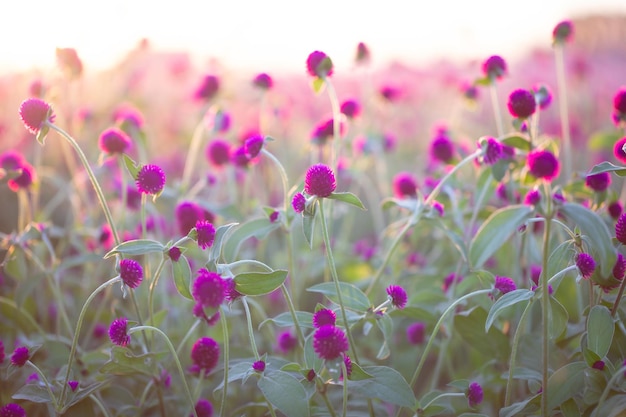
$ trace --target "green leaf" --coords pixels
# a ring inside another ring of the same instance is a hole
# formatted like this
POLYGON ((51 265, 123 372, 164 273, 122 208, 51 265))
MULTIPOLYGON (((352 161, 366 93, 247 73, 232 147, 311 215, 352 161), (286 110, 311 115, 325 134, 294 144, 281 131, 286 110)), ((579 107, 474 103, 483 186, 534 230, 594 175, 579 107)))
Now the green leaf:
POLYGON ((12 398, 18 400, 25 400, 30 401, 36 403, 48 403, 54 401, 51 399, 47 389, 42 385, 37 384, 33 383, 28 383, 21 387, 16 393, 12 395, 12 398))
POLYGON ((505 159, 499 159, 496 163, 491 166, 491 172, 494 179, 499 182, 503 179, 507 172, 509 167, 510 161, 505 159))
POLYGON ((41 335, 45 335, 44 331, 30 314, 24 309, 18 307, 14 301, 0 296, 0 316, 7 320, 7 323, 14 323, 13 329, 19 328, 26 334, 36 332, 41 335))
POLYGON ((359 365, 355 362, 352 362, 352 371, 349 378, 352 381, 359 381, 361 380, 373 378, 373 375, 372 375, 368 373, 359 365))
POLYGON ((593 250, 594 258, 599 261, 600 272, 604 277, 610 274, 615 264, 617 255, 612 243, 612 235, 603 219, 595 212, 578 204, 572 203, 564 203, 560 208, 560 212, 576 224, 576 225, 590 240, 590 245, 593 250))
POLYGON ((233 226, 233 232, 229 234, 224 245, 223 244, 222 252, 224 259, 229 262, 234 261, 243 242, 252 237, 259 239, 263 239, 270 233, 280 227, 280 222, 271 223, 267 217, 265 217, 255 219, 233 226))
POLYGON ((615 144, 622 136, 618 130, 614 129, 607 132, 599 132, 592 135, 588 140, 588 144, 589 150, 594 151, 612 151, 615 144))
POLYGON ((315 214, 310 214, 305 210, 302 217, 302 223, 303 233, 305 238, 311 250, 313 246, 313 235, 315 223, 315 214))
POLYGON ((602 305, 596 305, 591 310, 588 317, 587 328, 588 329, 587 344, 588 349, 597 354, 600 358, 604 358, 607 354, 613 340, 614 330, 615 328, 612 316, 608 308, 602 305))
POLYGON ((218 261, 222 252, 223 241, 225 237, 232 228, 238 225, 238 223, 230 223, 225 225, 219 226, 216 230, 215 236, 213 244, 209 250, 208 262, 218 261))
POLYGON ((106 259, 118 254, 129 256, 133 256, 156 252, 162 252, 165 250, 165 246, 161 243, 157 241, 148 239, 136 239, 124 242, 116 246, 107 253, 103 258, 106 259))
POLYGON ((109 383, 109 380, 101 382, 96 382, 84 387, 80 387, 77 391, 70 394, 71 395, 70 400, 66 402, 65 407, 66 409, 81 401, 93 393, 99 390, 109 383))
POLYGON ((238 274, 234 278, 236 285, 236 290, 242 294, 251 296, 267 294, 273 291, 282 285, 286 278, 288 271, 284 270, 277 270, 270 272, 251 272, 238 274))
POLYGON ((192 278, 192 274, 189 262, 185 256, 181 255, 178 261, 171 261, 172 266, 174 282, 177 290, 179 294, 188 299, 193 300, 193 297, 190 291, 190 287, 192 278))
POLYGON ((500 140, 501 143, 524 151, 530 151, 532 147, 531 142, 525 137, 515 134, 507 136, 500 140))
POLYGON ((367 210, 359 198, 355 194, 348 192, 336 192, 327 197, 327 198, 341 201, 350 204, 359 208, 363 210, 367 210))
POLYGON ((383 335, 383 342, 376 357, 379 361, 385 359, 390 356, 390 351, 389 346, 393 341, 393 322, 391 318, 387 313, 377 318, 376 323, 378 327, 381 331, 383 335))
MULTIPOLYGON (((345 308, 351 309, 360 312, 366 312, 371 306, 369 299, 359 288, 351 284, 340 282, 339 287, 344 305, 345 308)), ((307 291, 321 293, 334 303, 339 305, 335 284, 331 282, 321 283, 308 288, 307 291)))
POLYGON ((123 154, 124 163, 130 175, 133 179, 136 179, 140 170, 140 166, 131 158, 127 155, 123 154))
POLYGON ((320 94, 323 90, 325 86, 325 82, 323 78, 318 77, 314 77, 312 81, 312 87, 313 91, 317 94, 320 94))
POLYGON ((99 370, 103 373, 117 375, 133 375, 140 373, 145 375, 152 376, 155 365, 162 359, 168 356, 168 352, 142 354, 136 355, 126 347, 116 346, 111 347, 111 359, 99 370))
POLYGON ((512 291, 505 294, 496 301, 490 309, 485 324, 485 331, 487 332, 498 315, 508 308, 522 301, 530 300, 534 296, 535 292, 527 289, 518 289, 513 291, 512 291))
POLYGON ((540 409, 540 400, 541 396, 539 394, 534 396, 513 404, 507 407, 503 408, 499 411, 499 417, 511 417, 524 416, 536 412, 540 409))
POLYGON ((354 391, 368 398, 377 398, 383 400, 384 402, 414 409, 416 404, 416 399, 412 390, 402 375, 394 369, 384 366, 367 366, 362 369, 373 378, 358 380, 348 380, 348 387, 350 392, 354 391))
POLYGON ((549 412, 571 398, 583 392, 585 380, 584 377, 584 371, 589 368, 585 362, 579 361, 567 364, 553 373, 548 380, 548 397, 547 402, 549 412))
POLYGON ((564 306, 554 297, 550 297, 549 302, 550 306, 549 317, 549 334, 551 339, 556 339, 560 337, 566 329, 569 316, 564 306))
POLYGON ((317 372, 321 371, 324 365, 324 360, 319 357, 316 353, 313 347, 313 338, 314 333, 312 332, 306 339, 304 345, 304 355, 305 367, 309 369, 313 369, 317 372))
POLYGON ((622 393, 611 396, 603 404, 590 415, 593 417, 623 417, 623 412, 626 408, 626 395, 622 393))
POLYGON ((277 370, 264 373, 258 381, 257 385, 267 400, 275 407, 288 416, 293 417, 309 417, 309 409, 306 392, 304 388, 296 378, 290 374, 277 370))
POLYGON ((469 349, 470 347, 481 353, 492 358, 497 357, 508 357, 510 350, 508 337, 495 327, 490 327, 489 331, 485 333, 485 324, 487 316, 487 312, 481 307, 475 307, 470 310, 459 313, 454 317, 454 328, 465 341, 469 349))
POLYGON ((509 238, 526 220, 532 216, 532 208, 525 205, 514 205, 496 210, 482 225, 475 236, 472 240, 469 253, 470 263, 474 269, 478 269, 499 249, 504 245, 509 238))
MULTIPOLYGON (((43 146, 45 143, 45 139, 49 131, 49 127, 47 123, 44 123, 39 130, 36 135, 36 140, 37 140, 39 144, 43 146)), ((48 117, 50 117, 50 111, 48 117)))
MULTIPOLYGON (((564 269, 571 264, 574 241, 572 240, 567 240, 555 248, 550 255, 549 258, 547 272, 548 270, 548 280, 555 275, 555 274, 564 269)), ((557 290, 561 281, 566 275, 562 275, 561 277, 554 280, 551 284, 555 292, 557 290)))
MULTIPOLYGON (((265 319, 264 321, 259 324, 259 328, 266 323, 271 321, 279 327, 294 327, 293 319, 291 313, 288 311, 280 314, 272 318, 265 319)), ((296 311, 296 318, 300 326, 306 328, 314 328, 312 322, 313 314, 309 312, 301 311, 296 311)))
POLYGON ((602 163, 595 165, 587 175, 592 175, 604 172, 615 172, 618 176, 622 177, 626 176, 626 167, 617 166, 607 161, 602 162, 602 163))

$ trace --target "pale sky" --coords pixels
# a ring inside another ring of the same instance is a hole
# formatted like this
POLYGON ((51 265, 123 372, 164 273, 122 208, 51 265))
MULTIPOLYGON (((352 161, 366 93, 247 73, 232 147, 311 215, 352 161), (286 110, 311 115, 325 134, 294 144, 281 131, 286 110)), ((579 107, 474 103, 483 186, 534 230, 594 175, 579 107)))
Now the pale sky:
POLYGON ((215 57, 227 68, 255 71, 298 70, 303 68, 307 55, 314 50, 321 50, 331 56, 338 70, 349 67, 358 42, 363 41, 371 48, 375 64, 383 64, 394 59, 410 64, 441 58, 462 59, 469 58, 480 59, 492 54, 505 54, 509 57, 534 45, 550 45, 552 27, 561 20, 591 13, 626 13, 626 0, 534 0, 513 1, 503 0, 376 0, 220 0, 150 0, 8 0, 12 3, 2 6, 0 71, 49 67, 55 65, 55 47, 75 47, 88 70, 113 66, 122 54, 132 49, 141 38, 147 38, 155 50, 193 52, 201 64, 215 57))

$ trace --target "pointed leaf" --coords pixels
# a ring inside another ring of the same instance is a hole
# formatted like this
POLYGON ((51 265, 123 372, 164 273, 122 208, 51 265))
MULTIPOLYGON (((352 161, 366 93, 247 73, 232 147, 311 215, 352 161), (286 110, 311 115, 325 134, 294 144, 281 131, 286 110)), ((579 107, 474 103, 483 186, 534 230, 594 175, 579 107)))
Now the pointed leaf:
POLYGON ((43 386, 36 383, 28 383, 21 387, 16 393, 12 395, 12 398, 18 400, 25 400, 36 403, 48 403, 54 401, 51 399, 47 389, 43 386))
POLYGON ((355 194, 348 192, 336 192, 327 197, 327 198, 341 201, 350 204, 359 208, 363 210, 367 210, 359 198, 355 194))
POLYGON ((131 158, 127 155, 123 154, 124 163, 129 173, 132 178, 136 179, 138 174, 140 170, 140 166, 131 158))
POLYGON ((325 83, 323 78, 318 77, 314 77, 312 81, 312 87, 313 91, 317 94, 320 94, 323 90, 325 86, 325 83))
POLYGON ((169 352, 151 353, 136 355, 126 347, 114 346, 111 349, 111 359, 99 370, 103 373, 118 375, 132 375, 140 373, 151 376, 157 362, 168 356, 169 352))
POLYGON ((376 358, 380 360, 386 359, 390 354, 390 350, 389 346, 393 341, 393 322, 391 318, 387 313, 377 318, 376 323, 378 327, 381 331, 383 335, 383 343, 380 348, 376 358))
POLYGON ((134 240, 130 240, 122 243, 116 246, 107 253, 104 257, 106 259, 118 254, 133 256, 156 252, 162 252, 165 250, 165 246, 161 243, 157 241, 148 239, 138 239, 134 240))
POLYGON ((209 251, 209 255, 208 262, 214 261, 218 261, 222 252, 223 241, 225 237, 229 232, 232 228, 238 225, 238 223, 231 223, 225 225, 219 226, 216 230, 215 235, 214 242, 209 251))
POLYGON ((305 211, 302 217, 302 223, 303 233, 308 244, 312 250, 313 244, 313 235, 315 223, 315 214, 310 214, 305 211))
POLYGON ((250 296, 266 294, 273 291, 282 285, 286 278, 287 274, 287 270, 277 270, 270 272, 252 272, 239 274, 234 277, 237 291, 244 295, 250 295, 250 296))
MULTIPOLYGON (((340 282, 339 286, 341 293, 345 309, 346 308, 361 312, 367 311, 371 306, 369 299, 359 288, 351 284, 340 282)), ((335 284, 331 282, 314 285, 306 290, 308 291, 322 293, 334 303, 339 305, 335 284)))
POLYGON ((70 399, 66 404, 65 407, 68 408, 77 403, 81 401, 96 391, 100 389, 105 385, 110 382, 107 380, 102 382, 96 382, 84 387, 79 388, 77 392, 71 393, 74 395, 70 399))
POLYGON ((178 261, 171 261, 174 281, 176 288, 180 295, 188 299, 193 300, 193 297, 190 291, 190 289, 192 278, 192 274, 189 262, 185 256, 181 255, 178 261))
POLYGON ((550 297, 549 326, 549 334, 551 339, 556 339, 560 337, 566 329, 569 316, 564 306, 554 297, 550 297))
POLYGON ((501 143, 521 150, 526 151, 530 151, 532 147, 531 142, 525 137, 514 134, 507 136, 500 140, 501 143))
MULTIPOLYGON (((288 311, 279 314, 275 317, 267 319, 260 323, 259 328, 266 323, 271 321, 279 327, 292 327, 294 326, 292 314, 288 311)), ((296 311, 296 318, 298 321, 299 326, 307 328, 313 328, 312 320, 313 314, 309 312, 301 311, 296 311)))
POLYGON ((584 375, 585 371, 588 367, 585 362, 573 362, 566 365, 554 372, 550 377, 548 381, 548 411, 552 410, 564 402, 573 397, 580 394, 583 390, 585 383, 584 375))
POLYGON ((394 369, 384 366, 367 366, 362 369, 373 377, 361 380, 348 380, 348 387, 350 392, 354 391, 368 398, 377 398, 383 400, 384 402, 414 409, 417 402, 412 390, 402 375, 394 369))
POLYGON ((306 368, 313 369, 318 372, 323 368, 324 364, 324 360, 318 356, 313 347, 314 333, 312 332, 307 337, 304 344, 304 359, 306 368))
POLYGON ((534 296, 535 292, 527 289, 518 289, 513 291, 512 291, 505 294, 496 301, 489 311, 485 324, 485 331, 487 332, 499 314, 508 308, 522 301, 530 300, 534 296))
POLYGON ((591 310, 588 317, 587 327, 588 331, 587 338, 587 348, 596 354, 601 358, 604 358, 607 354, 612 343, 615 327, 613 319, 609 310, 606 306, 600 305, 596 305, 591 310))
POLYGON ((305 389, 295 377, 285 372, 276 370, 270 372, 264 373, 258 381, 257 385, 267 400, 275 407, 286 415, 292 417, 309 417, 309 408, 305 389))
POLYGON ((263 239, 270 233, 280 227, 280 222, 271 223, 267 217, 264 217, 255 219, 233 226, 233 230, 227 237, 222 249, 223 258, 227 261, 230 262, 234 261, 243 242, 252 237, 259 239, 263 239))
POLYGON ((592 175, 604 172, 615 172, 619 176, 623 177, 626 176, 626 167, 621 166, 617 166, 607 161, 602 162, 602 163, 595 165, 587 175, 592 175))

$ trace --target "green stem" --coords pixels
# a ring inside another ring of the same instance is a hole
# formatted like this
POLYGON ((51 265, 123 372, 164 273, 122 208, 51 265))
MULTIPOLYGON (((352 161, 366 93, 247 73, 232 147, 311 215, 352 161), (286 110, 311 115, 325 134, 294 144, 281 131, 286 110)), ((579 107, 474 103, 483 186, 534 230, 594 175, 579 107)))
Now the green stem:
POLYGON ((181 183, 181 189, 184 191, 188 185, 194 168, 199 151, 200 146, 202 142, 202 134, 204 130, 204 114, 202 118, 197 125, 192 136, 191 142, 189 146, 189 151, 186 158, 185 166, 181 183))
POLYGON ((511 393, 513 381, 513 377, 514 371, 516 365, 517 357, 517 353, 519 342, 520 337, 522 333, 521 330, 525 322, 525 320, 532 304, 532 301, 528 302, 528 303, 521 316, 514 336, 513 343, 509 365, 509 370, 506 388, 504 406, 506 407, 510 405, 511 399, 511 393))
POLYGON ((41 370, 39 367, 29 360, 27 360, 26 363, 28 365, 35 370, 35 371, 39 376, 43 382, 49 395, 51 400, 53 403, 54 407, 58 410, 58 402, 52 391, 51 386, 45 375, 41 370))
POLYGON ((333 134, 332 157, 331 167, 336 174, 341 147, 340 144, 341 139, 340 136, 340 119, 341 115, 339 101, 335 90, 330 78, 325 78, 324 80, 326 84, 331 105, 333 121, 333 134))
POLYGON ((495 80, 492 80, 490 84, 490 92, 493 111, 497 129, 498 137, 502 138, 504 134, 504 130, 502 116, 498 100, 497 89, 495 80))
POLYGON ((284 206, 285 216, 289 206, 289 195, 288 178, 285 170, 283 166, 277 158, 263 147, 261 151, 264 155, 270 159, 275 164, 278 169, 280 175, 283 188, 284 196, 284 206))
POLYGON ((620 302, 625 290, 626 286, 626 279, 622 279, 622 282, 618 293, 611 311, 611 317, 615 317, 616 314, 619 307, 620 302))
POLYGON ((153 318, 154 314, 153 313, 154 306, 153 305, 154 291, 156 287, 160 277, 163 268, 166 262, 166 257, 162 255, 161 260, 154 275, 150 284, 148 301, 149 305, 149 323, 154 326, 153 318))
POLYGON ((122 157, 117 157, 118 164, 118 168, 120 172, 120 176, 121 182, 120 186, 121 188, 121 203, 120 218, 119 218, 122 229, 125 229, 126 225, 127 199, 128 201, 127 185, 125 171, 125 165, 122 157))
POLYGON ((594 411, 591 416, 594 417, 598 415, 597 411, 598 412, 611 391, 613 384, 621 379, 626 372, 626 365, 624 365, 613 374, 611 378, 607 383, 605 387, 594 411))
POLYGON ((70 143, 78 155, 86 171, 94 189, 104 213, 106 219, 111 229, 116 245, 120 244, 119 236, 114 222, 112 216, 101 188, 85 155, 78 144, 72 136, 54 124, 46 122, 46 125, 60 134, 70 143))
POLYGON ((226 416, 225 412, 226 412, 227 393, 228 387, 229 360, 229 336, 228 327, 226 321, 226 316, 223 307, 220 307, 221 318, 223 335, 224 353, 224 380, 222 394, 222 400, 220 406, 220 411, 219 416, 226 416))
POLYGON ((563 139, 563 163, 564 167, 563 172, 563 177, 566 181, 570 178, 572 171, 572 158, 571 147, 570 128, 568 110, 567 92, 565 76, 564 51, 564 48, 562 44, 557 42, 555 45, 555 55, 556 71, 559 100, 559 110, 561 122, 561 132, 563 139))
POLYGON ((343 299, 342 292, 340 288, 338 275, 337 273, 330 240, 328 230, 326 219, 324 213, 323 202, 322 198, 317 200, 319 208, 322 227, 323 237, 332 278, 334 282, 341 313, 347 335, 349 340, 352 357, 358 364, 359 362, 356 349, 356 345, 352 336, 345 309, 343 299))
POLYGON ((467 395, 464 393, 442 393, 437 396, 427 403, 425 406, 421 407, 425 411, 429 406, 433 404, 437 401, 443 398, 466 397, 465 396, 467 395))
POLYGON ((161 335, 164 339, 170 351, 173 356, 180 375, 185 393, 187 396, 194 416, 198 417, 195 408, 195 404, 187 383, 183 369, 175 349, 167 335, 164 332, 157 328, 152 326, 141 325, 129 329, 128 333, 129 335, 137 331, 145 332, 146 330, 150 330, 155 332, 161 335))
POLYGON ((89 397, 96 405, 98 407, 105 417, 111 417, 110 413, 108 411, 100 399, 98 398, 93 394, 92 393, 89 397))
POLYGON ((183 348, 186 341, 190 338, 194 331, 199 325, 201 322, 201 320, 197 319, 194 323, 189 329, 185 335, 182 339, 176 351, 177 355, 179 355, 183 348))
POLYGON ((289 310, 293 320, 296 331, 299 341, 300 346, 304 346, 304 334, 300 326, 293 303, 290 296, 285 284, 283 283, 280 288, 285 299, 288 305, 289 310))
POLYGON ((542 308, 542 384, 541 407, 543 417, 548 415, 548 376, 549 348, 549 288, 547 272, 548 270, 549 245, 551 226, 551 217, 546 217, 544 233, 543 252, 542 266, 541 283, 542 292, 541 296, 542 308))
POLYGON ((348 396, 348 392, 347 387, 348 386, 347 379, 347 368, 344 360, 341 360, 341 364, 342 374, 344 377, 343 388, 342 413, 342 417, 346 417, 347 413, 348 396))
POLYGON ((256 361, 260 359, 255 340, 250 311, 247 301, 245 296, 241 298, 244 308, 246 316, 248 332, 252 350, 256 361))

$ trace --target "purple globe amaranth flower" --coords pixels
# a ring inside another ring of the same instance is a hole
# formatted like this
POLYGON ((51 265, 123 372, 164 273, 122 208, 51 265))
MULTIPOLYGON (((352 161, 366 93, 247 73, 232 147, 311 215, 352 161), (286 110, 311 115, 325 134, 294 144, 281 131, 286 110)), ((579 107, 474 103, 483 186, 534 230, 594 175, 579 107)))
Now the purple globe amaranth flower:
POLYGON ((218 273, 211 272, 204 268, 203 268, 198 271, 198 276, 192 286, 192 295, 195 301, 206 307, 217 309, 225 299, 225 288, 224 281, 218 273))
POLYGON ((626 150, 625 152, 624 147, 626 144, 626 136, 624 136, 615 143, 613 150, 614 155, 621 163, 626 164, 626 150))
POLYGON ((389 297, 393 306, 399 309, 403 309, 407 303, 407 295, 405 290, 400 286, 394 285, 390 285, 386 290, 389 297))
POLYGON ((137 175, 136 180, 136 184, 138 189, 141 193, 154 195, 158 194, 163 190, 166 181, 166 177, 162 169, 156 165, 148 164, 142 166, 137 175))
POLYGON ((25 190, 29 188, 35 181, 36 175, 33 167, 29 163, 24 162, 18 169, 22 171, 20 173, 17 177, 9 179, 7 182, 9 189, 14 192, 18 192, 20 190, 25 190))
POLYGON ((10 358, 11 363, 16 366, 21 367, 25 365, 30 358, 30 352, 28 348, 24 346, 19 346, 21 347, 16 348, 10 358))
POLYGON ((406 335, 407 339, 410 344, 417 345, 423 343, 425 338, 425 327, 426 329, 425 323, 421 322, 416 322, 409 325, 406 330, 406 335))
POLYGON ((143 270, 141 265, 136 261, 132 259, 123 259, 120 262, 119 270, 120 268, 120 276, 125 284, 131 288, 137 288, 141 284, 143 277, 143 270))
POLYGON ((38 134, 45 122, 53 123, 55 116, 51 107, 47 102, 37 98, 31 98, 23 101, 20 106, 19 113, 21 119, 27 130, 34 134, 38 134))
POLYGON ((492 80, 499 79, 503 78, 507 73, 507 65, 504 59, 497 55, 493 55, 488 58, 483 62, 482 66, 482 70, 484 75, 492 80))
POLYGON ((359 116, 361 112, 361 107, 358 101, 354 99, 350 99, 343 102, 340 107, 340 112, 346 116, 347 118, 351 119, 355 118, 359 116))
POLYGON ((536 102, 540 109, 543 110, 547 108, 551 104, 553 96, 551 90, 547 86, 542 84, 538 84, 533 87, 531 91, 533 93, 536 102))
POLYGON ((263 90, 268 90, 272 88, 273 86, 273 80, 271 76, 266 73, 258 73, 254 78, 252 82, 254 86, 259 88, 263 90))
POLYGON ((220 349, 218 343, 213 339, 209 337, 202 337, 196 341, 192 347, 191 354, 191 358, 193 363, 192 368, 193 373, 199 372, 203 370, 207 373, 214 369, 218 361, 220 353, 220 349))
POLYGON ((597 192, 601 192, 607 190, 611 183, 611 177, 609 172, 603 172, 591 175, 587 175, 585 179, 585 185, 593 190, 597 192))
POLYGON ((590 278, 594 271, 596 267, 595 261, 591 255, 587 253, 579 253, 576 257, 575 263, 582 277, 586 279, 590 278))
POLYGON ((626 121, 626 86, 622 86, 617 92, 614 97, 613 101, 614 111, 614 119, 617 124, 622 121, 626 121))
POLYGON ((430 154, 433 159, 440 162, 449 163, 453 160, 455 151, 454 146, 452 142, 443 129, 440 129, 437 133, 435 137, 430 144, 430 154))
POLYGON ((616 262, 612 270, 613 277, 620 281, 623 280, 623 279, 626 274, 626 258, 620 253, 618 253, 617 256, 616 262))
POLYGON ((392 182, 392 186, 395 198, 417 198, 417 185, 416 181, 414 177, 411 173, 407 172, 400 172, 394 176, 392 182))
POLYGON ((203 250, 212 246, 216 235, 216 230, 212 223, 207 220, 198 220, 195 226, 198 246, 203 250))
POLYGON ((364 42, 358 42, 355 57, 355 61, 358 63, 366 63, 370 61, 371 55, 369 48, 367 46, 364 42))
POLYGON ((469 386, 466 394, 468 401, 470 407, 475 407, 482 402, 483 398, 483 390, 481 386, 477 382, 472 382, 469 386))
POLYGON ((450 287, 455 283, 457 284, 461 282, 463 280, 463 276, 453 273, 449 273, 444 279, 442 286, 442 290, 443 292, 447 292, 450 287))
POLYGON ((185 201, 178 204, 175 210, 175 214, 176 220, 179 230, 182 235, 186 235, 195 227, 197 222, 203 219, 203 209, 197 204, 189 201, 185 201))
POLYGON ((108 154, 122 154, 131 146, 131 139, 125 132, 120 129, 115 127, 111 127, 102 132, 99 138, 99 146, 100 150, 108 154))
POLYGON ((194 94, 194 98, 198 100, 202 100, 207 101, 211 100, 217 93, 219 89, 220 82, 218 77, 214 75, 205 75, 200 84, 196 90, 194 94))
POLYGON ((533 190, 529 190, 525 197, 524 202, 524 204, 529 205, 535 206, 536 205, 540 202, 541 198, 541 194, 538 189, 531 189, 533 190))
POLYGON ((230 162, 235 166, 241 168, 247 168, 250 162, 250 158, 247 156, 245 146, 243 145, 231 152, 230 158, 230 162))
POLYGON ((554 44, 555 43, 562 43, 570 41, 572 39, 574 30, 572 22, 568 20, 565 20, 558 23, 554 28, 552 34, 554 44))
MULTIPOLYGON (((213 407, 211 402, 205 399, 199 399, 194 407, 197 417, 212 417, 214 413, 213 407)), ((193 414, 191 414, 190 417, 193 417, 193 414)))
POLYGON ((14 403, 9 403, 0 408, 0 417, 25 417, 26 413, 24 409, 19 405, 14 403))
POLYGON ((245 154, 250 159, 255 158, 261 151, 264 144, 264 137, 258 134, 255 134, 247 139, 244 144, 245 154))
POLYGON ((509 96, 507 105, 510 113, 513 116, 520 119, 525 119, 531 116, 536 111, 536 103, 535 96, 527 90, 523 89, 515 89, 509 96))
POLYGON ((502 145, 496 139, 492 137, 488 137, 485 141, 484 149, 483 160, 487 165, 491 165, 495 164, 498 160, 502 158, 503 152, 502 145))
POLYGON ((601 360, 597 360, 592 364, 592 368, 600 371, 604 370, 605 366, 605 362, 601 360))
POLYGON ((283 353, 287 353, 292 350, 298 345, 298 341, 296 337, 289 331, 284 331, 278 335, 277 340, 279 350, 283 352, 283 353))
POLYGON ((264 371, 266 367, 266 365, 265 361, 261 360, 257 360, 259 361, 255 361, 252 365, 252 367, 256 372, 260 373, 264 371))
POLYGON ((349 343, 343 330, 333 325, 324 325, 316 330, 314 334, 313 345, 314 350, 319 357, 326 360, 333 360, 339 358, 343 353, 349 349, 349 343))
POLYGON ((622 213, 619 217, 616 223, 615 228, 615 234, 616 238, 621 244, 626 245, 626 213, 622 213))
POLYGON ((119 346, 127 346, 130 342, 130 336, 127 331, 128 321, 124 316, 120 318, 116 319, 110 324, 108 332, 109 333, 109 337, 112 343, 119 346))
POLYGON ((323 198, 330 196, 336 190, 336 183, 334 174, 332 170, 329 166, 322 164, 317 164, 310 167, 305 174, 304 189, 308 195, 314 195, 318 197, 323 198))
MULTIPOLYGON (((311 138, 312 142, 320 145, 324 144, 328 140, 334 138, 334 119, 331 118, 322 122, 316 126, 311 134, 311 138)), ((339 136, 343 136, 346 132, 346 124, 343 119, 339 119, 339 136)))
POLYGON ((144 119, 141 111, 131 104, 126 103, 122 104, 116 108, 113 114, 113 121, 124 129, 131 127, 136 130, 141 130, 144 124, 144 119))
POLYGON ((242 296, 242 295, 236 288, 236 283, 234 279, 229 277, 224 279, 225 295, 225 297, 228 302, 232 302, 236 300, 242 296))
POLYGON ((617 220, 619 217, 623 212, 623 208, 622 204, 618 201, 613 201, 608 204, 607 209, 607 210, 609 214, 613 220, 617 220))
MULTIPOLYGON (((350 356, 344 353, 343 357, 343 361, 346 368, 347 378, 348 379, 350 379, 352 372, 352 362, 350 356)), ((340 377, 340 379, 343 379, 343 368, 340 377)))
POLYGON ((380 94, 382 98, 389 102, 393 102, 400 98, 401 94, 401 90, 397 88, 392 86, 387 85, 380 88, 379 93, 380 94))
POLYGON ((517 288, 514 280, 508 277, 500 276, 496 276, 495 281, 494 288, 504 294, 508 293, 515 290, 517 288))
POLYGON ((445 214, 445 209, 444 205, 440 202, 435 200, 435 201, 432 202, 432 208, 437 212, 440 217, 443 217, 445 214))
POLYGON ((18 170, 21 166, 27 163, 22 154, 14 150, 8 150, 0 155, 0 167, 8 171, 18 170))
POLYGON ((215 139, 208 144, 206 151, 206 156, 208 161, 212 166, 216 167, 220 167, 230 163, 231 151, 231 147, 230 143, 224 140, 219 139, 215 139))
POLYGON ((74 380, 70 380, 69 382, 68 380, 68 385, 73 392, 75 392, 77 389, 79 385, 79 381, 74 380))
POLYGON ((294 195, 291 203, 293 208, 296 213, 301 213, 305 210, 306 204, 306 199, 304 195, 299 192, 295 194, 294 195))
POLYGON ((314 313, 312 321, 314 327, 319 328, 325 325, 335 325, 336 321, 336 313, 332 310, 326 308, 322 308, 314 313))
POLYGON ((280 212, 276 210, 275 210, 269 215, 269 219, 271 223, 275 223, 279 218, 280 216, 280 212))
POLYGON ((544 150, 534 150, 529 153, 527 157, 527 164, 529 171, 535 178, 543 179, 550 181, 556 177, 559 173, 560 167, 558 159, 550 151, 544 150))
POLYGON ((306 63, 307 68, 307 72, 312 76, 316 76, 322 78, 333 75, 333 64, 331 60, 324 52, 318 51, 313 51, 308 57, 306 63))

